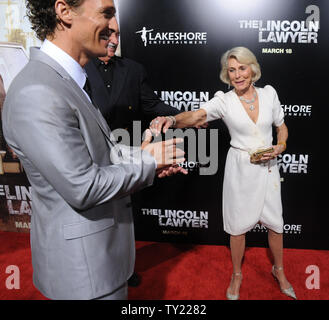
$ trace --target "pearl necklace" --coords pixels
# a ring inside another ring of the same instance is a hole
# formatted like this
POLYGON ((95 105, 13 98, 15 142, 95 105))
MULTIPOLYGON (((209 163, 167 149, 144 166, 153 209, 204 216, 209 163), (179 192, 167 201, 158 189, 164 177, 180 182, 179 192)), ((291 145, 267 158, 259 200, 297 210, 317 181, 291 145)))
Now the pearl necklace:
MULTIPOLYGON (((254 103, 256 99, 256 91, 254 91, 253 96, 253 98, 249 100, 245 98, 242 96, 239 97, 240 100, 246 102, 248 104, 254 103)), ((249 108, 250 112, 251 111, 255 110, 255 106, 254 105, 250 105, 249 108)))

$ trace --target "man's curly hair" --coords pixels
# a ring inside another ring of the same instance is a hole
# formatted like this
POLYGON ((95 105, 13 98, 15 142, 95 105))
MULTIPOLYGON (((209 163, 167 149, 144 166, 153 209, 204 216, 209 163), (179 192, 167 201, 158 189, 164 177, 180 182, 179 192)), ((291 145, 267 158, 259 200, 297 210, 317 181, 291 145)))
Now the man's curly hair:
MULTIPOLYGON (((55 4, 56 0, 28 0, 26 5, 27 9, 27 15, 32 25, 32 29, 36 32, 38 38, 43 41, 46 37, 51 36, 54 34, 56 27, 59 21, 56 16, 55 8, 55 4)), ((81 5, 85 0, 65 0, 68 5, 72 7, 77 7, 81 5)))

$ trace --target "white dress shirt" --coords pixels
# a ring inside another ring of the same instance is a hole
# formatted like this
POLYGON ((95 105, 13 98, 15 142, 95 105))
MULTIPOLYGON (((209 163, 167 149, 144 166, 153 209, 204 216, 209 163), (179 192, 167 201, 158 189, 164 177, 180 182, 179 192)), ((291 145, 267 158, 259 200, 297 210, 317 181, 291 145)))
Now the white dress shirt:
MULTIPOLYGON (((76 60, 74 60, 71 56, 51 42, 46 39, 41 46, 40 50, 48 55, 64 68, 67 73, 69 74, 82 90, 85 94, 90 102, 92 103, 90 98, 86 91, 83 88, 85 84, 87 76, 85 71, 76 60)), ((156 170, 157 164, 154 158, 154 164, 156 170)), ((98 112, 101 114, 100 110, 97 108, 98 112)))
POLYGON ((90 98, 88 95, 83 89, 87 78, 85 70, 80 66, 80 64, 64 51, 51 42, 46 39, 41 46, 40 50, 48 55, 64 68, 65 70, 73 79, 83 91, 86 95, 90 102, 90 98))

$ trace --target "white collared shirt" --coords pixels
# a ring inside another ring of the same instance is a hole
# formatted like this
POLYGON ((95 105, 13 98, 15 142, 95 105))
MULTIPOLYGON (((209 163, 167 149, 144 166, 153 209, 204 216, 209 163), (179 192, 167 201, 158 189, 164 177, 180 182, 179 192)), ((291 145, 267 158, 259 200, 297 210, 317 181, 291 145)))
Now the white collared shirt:
POLYGON ((87 76, 84 70, 77 61, 72 58, 71 56, 54 44, 46 39, 41 46, 40 50, 48 55, 64 68, 65 70, 73 79, 83 91, 86 95, 89 101, 90 101, 88 94, 83 90, 86 80, 87 76))
MULTIPOLYGON (((89 96, 83 89, 87 76, 85 71, 76 60, 75 60, 68 54, 51 42, 46 39, 41 46, 40 50, 49 56, 65 69, 65 71, 69 74, 82 90, 85 94, 89 101, 92 103, 89 96)), ((157 164, 155 158, 154 161, 155 169, 157 168, 157 164)), ((101 114, 99 109, 97 108, 99 113, 101 114)))

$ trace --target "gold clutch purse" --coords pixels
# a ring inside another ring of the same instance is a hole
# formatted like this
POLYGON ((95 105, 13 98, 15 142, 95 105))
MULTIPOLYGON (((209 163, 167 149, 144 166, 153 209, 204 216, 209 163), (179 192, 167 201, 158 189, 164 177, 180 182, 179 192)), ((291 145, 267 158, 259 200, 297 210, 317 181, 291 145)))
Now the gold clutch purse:
POLYGON ((250 160, 252 163, 259 162, 263 155, 267 153, 272 153, 274 151, 273 147, 268 147, 270 148, 260 149, 250 154, 250 160))

